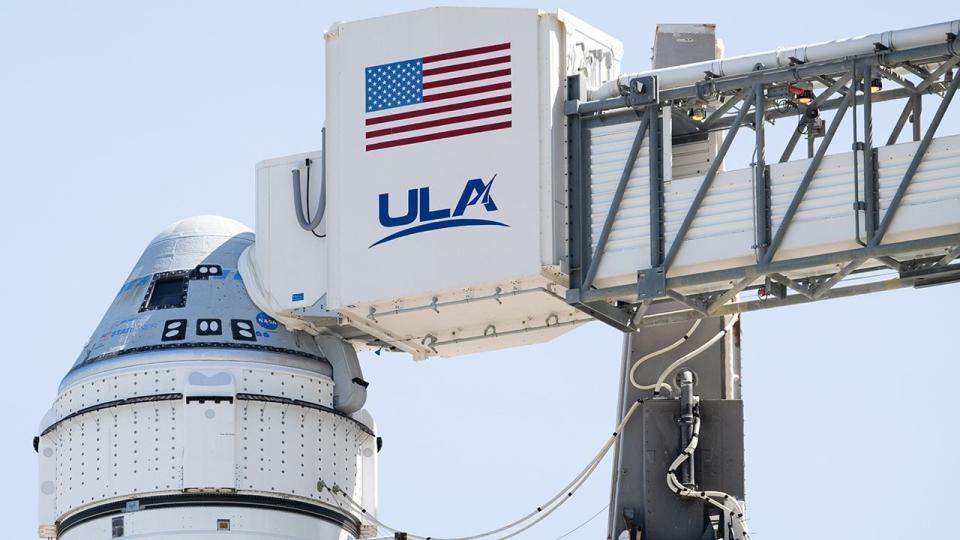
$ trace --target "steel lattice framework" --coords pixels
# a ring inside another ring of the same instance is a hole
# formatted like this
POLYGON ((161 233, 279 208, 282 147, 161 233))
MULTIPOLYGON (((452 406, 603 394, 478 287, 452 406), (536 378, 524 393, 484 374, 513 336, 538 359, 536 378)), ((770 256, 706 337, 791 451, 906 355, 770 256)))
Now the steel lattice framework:
POLYGON ((567 103, 569 160, 570 286, 567 302, 623 331, 709 316, 717 316, 901 288, 934 285, 960 279, 960 264, 952 264, 960 254, 960 233, 903 242, 883 243, 889 227, 960 84, 954 69, 960 61, 960 47, 949 33, 942 44, 894 52, 877 43, 874 53, 812 64, 793 59, 790 67, 769 69, 759 64, 751 74, 721 78, 707 72, 703 80, 692 86, 657 91, 655 77, 638 77, 615 98, 582 102, 578 77, 569 78, 567 103), (669 278, 669 271, 732 143, 744 125, 754 130, 755 140, 754 168, 756 264, 669 278), (863 151, 862 190, 859 176, 850 180, 859 195, 852 211, 863 221, 866 238, 856 238, 859 248, 805 257, 777 259, 778 250, 845 116, 851 111, 860 136, 854 148, 863 151), (663 209, 664 186, 662 113, 675 115, 695 103, 719 104, 700 123, 688 122, 687 137, 702 137, 711 132, 726 132, 672 244, 665 243, 663 209), (637 283, 605 287, 594 286, 594 280, 643 141, 649 145, 650 267, 637 269, 637 283), (592 237, 590 187, 585 170, 588 150, 584 141, 585 131, 601 123, 635 123, 635 137, 599 236, 592 237), (771 227, 769 170, 765 126, 775 119, 796 116, 799 123, 779 157, 780 163, 790 160, 802 138, 806 137, 809 165, 778 228, 771 227), (879 211, 874 116, 874 104, 894 100, 905 102, 884 144, 896 144, 909 119, 918 148, 882 217, 879 211), (787 87, 800 83, 824 88, 809 104, 780 107, 776 104, 787 87), (943 98, 924 129, 921 124, 921 96, 936 95, 943 98), (806 114, 809 110, 834 111, 833 117, 819 133, 802 127, 815 121, 806 114), (832 273, 792 279, 785 274, 821 268, 827 264, 839 269, 832 273), (895 275, 852 284, 849 276, 881 270, 895 275), (706 286, 722 282, 725 286, 699 294, 681 294, 677 289, 706 286), (648 309, 658 302, 677 302, 681 309, 664 312, 648 309), (886 90, 870 91, 876 80, 890 81, 886 90), (916 257, 916 253, 939 252, 937 257, 916 257))

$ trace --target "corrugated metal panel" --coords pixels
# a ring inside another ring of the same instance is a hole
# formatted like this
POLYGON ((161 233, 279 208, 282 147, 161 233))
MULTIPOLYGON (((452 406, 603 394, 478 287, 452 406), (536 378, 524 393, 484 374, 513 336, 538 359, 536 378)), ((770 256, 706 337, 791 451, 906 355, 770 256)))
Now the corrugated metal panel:
POLYGON ((677 179, 704 175, 709 167, 713 153, 711 150, 714 145, 711 138, 706 140, 682 144, 674 144, 672 147, 672 155, 673 165, 671 178, 677 178, 677 179))
MULTIPOLYGON (((608 285, 604 278, 627 273, 635 274, 636 269, 650 267, 649 220, 649 145, 646 139, 635 163, 597 274, 597 284, 608 285)), ((591 128, 589 134, 589 170, 591 202, 591 245, 595 248, 639 125, 635 122, 591 128)))
MULTIPOLYGON (((884 243, 903 241, 924 237, 949 234, 960 232, 960 136, 951 136, 933 140, 905 195, 888 232, 884 239, 884 243)), ((879 169, 880 210, 882 218, 919 144, 912 142, 879 149, 878 159, 879 169)))
MULTIPOLYGON (((712 264, 717 260, 746 255, 752 258, 753 224, 752 169, 743 169, 718 174, 712 186, 698 211, 672 267, 671 275, 701 271, 704 263, 712 264)), ((701 176, 673 180, 666 185, 665 196, 664 232, 667 252, 671 249, 679 229, 703 180, 701 176)))
MULTIPOLYGON (((854 210, 855 194, 853 152, 825 156, 794 217, 775 259, 778 260, 857 247, 854 210)), ((804 159, 771 165, 771 210, 772 232, 777 231, 806 171, 812 160, 804 159)), ((858 152, 859 190, 863 198, 863 171, 862 152, 858 152)))
MULTIPOLYGON (((755 206, 752 167, 718 174, 695 218, 669 274, 677 276, 756 263, 754 231, 755 206)), ((825 156, 807 191, 777 254, 776 260, 827 253, 857 247, 856 216, 854 210, 857 189, 863 201, 863 154, 857 153, 858 184, 855 188, 853 151, 825 156)), ((960 135, 934 139, 884 240, 888 243, 960 232, 960 135)), ((637 269, 649 268, 649 239, 647 157, 645 148, 635 168, 596 281, 603 285, 633 282, 637 269)), ((592 129, 591 152, 592 225, 594 233, 599 234, 637 125, 631 124, 592 129)), ((811 160, 806 159, 770 165, 772 233, 778 229, 811 160)), ((703 178, 701 174, 665 181, 664 205, 666 250, 670 248, 703 178)), ((886 210, 919 143, 908 143, 878 149, 881 214, 886 210)), ((706 168, 705 154, 693 145, 676 146, 673 153, 673 171, 706 168)), ((863 217, 861 213, 860 236, 865 241, 863 217)))

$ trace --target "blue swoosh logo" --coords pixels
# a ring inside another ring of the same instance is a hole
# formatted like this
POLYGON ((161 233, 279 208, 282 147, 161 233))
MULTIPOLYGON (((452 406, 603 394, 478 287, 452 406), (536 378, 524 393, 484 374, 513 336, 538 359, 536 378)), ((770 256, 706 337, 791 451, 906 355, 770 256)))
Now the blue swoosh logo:
POLYGON ((389 235, 370 245, 369 248, 403 237, 415 234, 429 231, 456 227, 475 226, 496 226, 509 227, 509 225, 497 221, 482 219, 447 219, 447 220, 428 222, 389 235))

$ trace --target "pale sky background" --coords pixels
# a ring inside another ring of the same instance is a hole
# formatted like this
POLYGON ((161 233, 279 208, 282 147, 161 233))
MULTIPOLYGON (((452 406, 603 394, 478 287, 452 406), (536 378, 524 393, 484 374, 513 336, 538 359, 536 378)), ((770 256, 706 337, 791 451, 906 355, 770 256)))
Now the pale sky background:
MULTIPOLYGON (((434 5, 421 2, 186 2, 53 2, 0 0, 0 224, 3 230, 0 309, 6 384, 0 395, 0 458, 4 469, 0 503, 4 539, 36 537, 36 459, 30 443, 58 385, 148 241, 168 223, 196 214, 220 214, 254 225, 253 166, 260 159, 319 149, 323 107, 323 31, 332 23, 434 5)), ((746 315, 743 342, 748 512, 756 540, 957 538, 955 487, 960 480, 955 391, 960 374, 956 345, 960 285, 908 290, 746 315)), ((416 364, 405 355, 364 356, 364 369, 371 386, 368 404, 386 442, 380 459, 381 519, 413 532, 449 536, 489 529, 524 514, 564 485, 605 441, 614 422, 622 335, 595 322, 545 345, 416 364)), ((960 14, 947 0, 915 0, 908 2, 567 2, 529 7, 565 9, 625 41, 625 70, 647 69, 656 22, 713 22, 733 55, 947 20, 960 14)), ((569 504, 521 538, 552 540, 579 524, 608 503, 609 459, 569 504)), ((577 540, 604 538, 606 513, 567 538, 577 540)), ((941 127, 944 133, 959 132, 956 110, 941 127)), ((748 161, 748 146, 738 145, 731 159, 748 161)))

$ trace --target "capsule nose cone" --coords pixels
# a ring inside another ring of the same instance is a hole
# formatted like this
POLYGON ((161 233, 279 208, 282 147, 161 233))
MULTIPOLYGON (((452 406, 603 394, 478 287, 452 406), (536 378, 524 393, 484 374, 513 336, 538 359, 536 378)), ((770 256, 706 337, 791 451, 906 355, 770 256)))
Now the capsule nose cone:
POLYGON ((166 240, 194 237, 219 237, 228 238, 245 235, 249 235, 249 240, 253 241, 253 232, 250 228, 235 220, 221 216, 209 215, 201 215, 183 219, 169 225, 165 228, 152 240, 151 244, 166 240))
POLYGON ((295 355, 327 368, 321 352, 313 340, 300 338, 257 308, 248 296, 238 269, 239 256, 254 242, 254 234, 248 227, 234 220, 217 216, 197 216, 175 222, 160 232, 149 244, 61 385, 61 389, 84 375, 116 367, 149 362, 152 353, 203 349, 259 351, 295 355))

